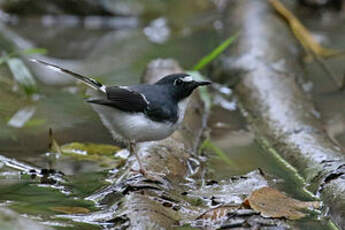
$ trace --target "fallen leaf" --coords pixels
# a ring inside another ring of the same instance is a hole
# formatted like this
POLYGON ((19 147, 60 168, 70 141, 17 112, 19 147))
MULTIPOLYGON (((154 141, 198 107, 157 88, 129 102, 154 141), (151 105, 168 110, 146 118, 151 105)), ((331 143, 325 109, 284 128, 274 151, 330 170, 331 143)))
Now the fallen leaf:
POLYGON ((117 146, 104 144, 86 143, 73 142, 68 144, 61 146, 61 150, 62 154, 66 157, 72 157, 76 160, 85 160, 89 161, 98 162, 100 167, 105 168, 114 167, 118 167, 126 161, 120 158, 115 156, 114 153, 118 152, 121 148, 117 146))
POLYGON ((111 155, 111 156, 116 152, 120 150, 119 146, 103 144, 85 143, 73 142, 68 144, 61 146, 61 149, 64 154, 68 154, 89 155, 111 155))
POLYGON ((334 49, 330 49, 322 47, 314 38, 310 33, 298 19, 278 0, 269 0, 269 1, 274 8, 289 24, 291 29, 304 48, 309 55, 311 51, 314 55, 321 57, 327 58, 328 57, 336 56, 345 53, 334 49))
POLYGON ((66 214, 85 214, 90 212, 90 210, 86 208, 82 207, 75 207, 65 206, 61 206, 59 207, 53 207, 49 208, 50 210, 63 213, 66 214))
POLYGON ((277 190, 269 187, 264 187, 254 191, 244 202, 244 204, 249 206, 256 211, 260 212, 263 217, 267 217, 278 218, 284 217, 291 220, 294 220, 302 218, 306 216, 306 213, 303 212, 303 210, 310 209, 315 209, 320 208, 320 202, 316 201, 312 201, 308 202, 301 201, 288 197, 277 190))

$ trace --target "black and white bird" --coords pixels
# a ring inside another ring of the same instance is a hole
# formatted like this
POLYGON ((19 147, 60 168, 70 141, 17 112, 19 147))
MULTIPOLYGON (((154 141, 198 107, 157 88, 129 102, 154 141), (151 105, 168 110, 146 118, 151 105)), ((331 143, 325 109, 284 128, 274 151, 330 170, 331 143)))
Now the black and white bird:
POLYGON ((53 70, 73 76, 98 92, 95 97, 87 99, 87 102, 92 103, 94 108, 99 114, 107 126, 111 126, 115 136, 128 144, 130 153, 135 155, 139 164, 140 172, 145 175, 145 171, 135 148, 136 143, 141 142, 161 140, 166 138, 172 134, 179 126, 182 123, 188 102, 188 98, 197 87, 212 84, 208 81, 194 81, 191 76, 183 73, 169 75, 162 78, 154 84, 142 84, 127 86, 106 86, 102 84, 94 79, 81 75, 55 65, 40 60, 32 59, 33 62, 42 64, 53 70))

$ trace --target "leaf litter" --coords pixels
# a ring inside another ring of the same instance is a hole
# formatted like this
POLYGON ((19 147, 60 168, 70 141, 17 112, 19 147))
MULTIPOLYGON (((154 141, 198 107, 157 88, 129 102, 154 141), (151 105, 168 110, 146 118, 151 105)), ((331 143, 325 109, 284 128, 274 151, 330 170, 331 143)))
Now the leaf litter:
POLYGON ((275 189, 268 187, 263 187, 254 191, 244 202, 244 204, 250 207, 254 210, 260 212, 263 217, 280 218, 286 218, 291 220, 295 220, 303 218, 307 216, 306 210, 316 209, 320 208, 320 201, 302 201, 291 198, 285 195, 279 191, 275 189))

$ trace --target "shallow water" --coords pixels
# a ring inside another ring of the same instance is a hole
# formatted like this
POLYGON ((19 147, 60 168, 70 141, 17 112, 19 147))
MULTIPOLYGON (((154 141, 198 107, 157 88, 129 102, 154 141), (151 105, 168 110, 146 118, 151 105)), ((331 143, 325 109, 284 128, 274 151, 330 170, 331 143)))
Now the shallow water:
MULTIPOLYGON (((7 206, 38 221, 63 229, 101 229, 102 226, 82 223, 62 218, 55 207, 75 206, 87 209, 91 212, 98 209, 93 202, 83 199, 107 184, 104 180, 109 177, 109 165, 102 165, 98 162, 72 158, 62 159, 53 159, 47 155, 49 142, 48 129, 53 128, 55 139, 61 144, 77 141, 112 144, 111 136, 102 125, 94 111, 83 101, 84 87, 72 83, 47 85, 39 81, 39 100, 34 101, 26 98, 24 94, 12 91, 13 83, 7 68, 0 66, 0 93, 0 154, 42 168, 53 166, 56 170, 60 170, 66 174, 67 183, 62 183, 60 187, 39 185, 39 178, 32 179, 27 175, 23 175, 18 171, 5 166, 0 161, 0 206, 7 206), (33 113, 20 129, 8 125, 8 121, 19 111, 28 106, 33 108, 33 113)), ((23 21, 7 27, 12 31, 36 45, 48 49, 49 57, 65 61, 70 69, 93 76, 105 83, 112 84, 130 84, 137 83, 147 63, 154 58, 171 57, 177 59, 185 69, 191 68, 200 58, 215 47, 223 37, 220 22, 221 15, 214 4, 206 0, 190 2, 180 1, 168 1, 150 9, 151 1, 143 1, 144 14, 136 18, 137 24, 116 29, 112 28, 94 28, 69 25, 68 27, 61 25, 50 27, 44 26, 38 19, 23 21), (163 33, 165 37, 151 36, 156 32, 163 33), (168 12, 166 5, 170 7, 168 12)), ((258 139, 248 126, 238 107, 235 96, 229 94, 215 93, 214 102, 209 124, 212 130, 210 137, 211 141, 226 154, 231 163, 227 163, 212 151, 208 151, 208 178, 216 180, 222 180, 234 175, 241 175, 258 168, 262 169, 267 176, 273 179, 274 185, 294 198, 308 200, 313 199, 303 188, 303 183, 280 158, 261 146, 258 139)), ((341 110, 339 106, 343 93, 332 93, 332 87, 318 70, 308 65, 305 70, 312 76, 313 89, 312 94, 322 117, 331 120, 336 116, 343 123, 345 107, 341 110)), ((317 216, 297 222, 296 226, 301 229, 329 229, 328 221, 317 216)), ((336 139, 345 146, 345 129, 336 132, 336 139)), ((341 48, 343 39, 329 36, 341 48)), ((325 29, 320 25, 316 25, 313 18, 314 28, 325 29)), ((327 32, 334 35, 334 29, 327 32)), ((345 29, 344 25, 335 27, 345 29)), ((337 73, 343 71, 338 67, 337 73)), ((339 66, 339 62, 331 65, 339 66)))
MULTIPOLYGON (((305 72, 307 76, 307 82, 311 87, 310 92, 315 103, 317 109, 320 113, 320 117, 324 123, 326 128, 330 135, 336 141, 344 147, 345 145, 345 108, 344 99, 345 91, 338 91, 334 82, 326 72, 315 62, 305 64, 305 72)), ((345 30, 345 20, 344 15, 334 11, 329 11, 313 12, 305 11, 304 15, 305 19, 305 24, 322 43, 326 47, 332 48, 341 51, 345 51, 345 42, 343 37, 345 30)), ((345 73, 344 64, 345 58, 344 54, 339 56, 325 60, 326 65, 330 68, 339 82, 344 81, 345 73)))

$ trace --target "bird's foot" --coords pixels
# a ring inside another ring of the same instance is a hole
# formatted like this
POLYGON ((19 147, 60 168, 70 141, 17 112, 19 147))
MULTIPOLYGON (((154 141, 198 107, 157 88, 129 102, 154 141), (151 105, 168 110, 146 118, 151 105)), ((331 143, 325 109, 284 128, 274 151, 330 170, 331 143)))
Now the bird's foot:
POLYGON ((139 170, 138 170, 131 168, 130 171, 136 173, 140 174, 144 176, 146 175, 146 170, 140 168, 139 170))
POLYGON ((139 173, 148 180, 155 182, 158 182, 163 184, 164 183, 164 179, 163 178, 164 174, 160 174, 145 170, 141 168, 142 169, 137 170, 131 169, 132 173, 133 172, 139 173))

